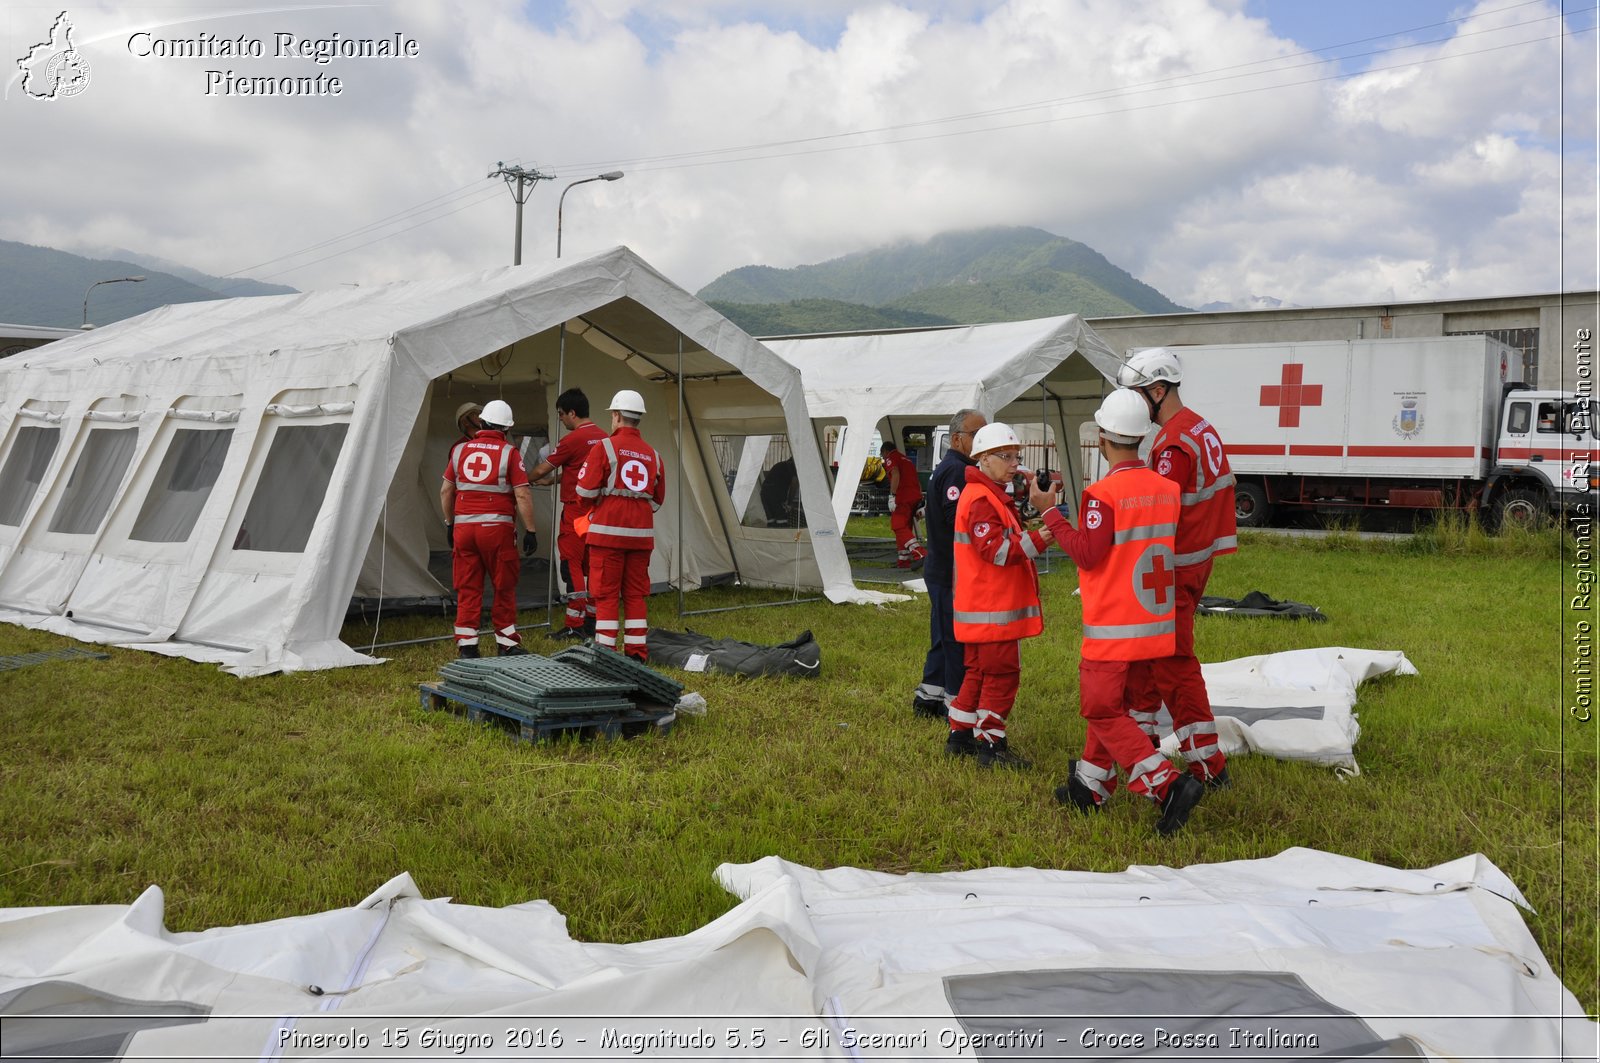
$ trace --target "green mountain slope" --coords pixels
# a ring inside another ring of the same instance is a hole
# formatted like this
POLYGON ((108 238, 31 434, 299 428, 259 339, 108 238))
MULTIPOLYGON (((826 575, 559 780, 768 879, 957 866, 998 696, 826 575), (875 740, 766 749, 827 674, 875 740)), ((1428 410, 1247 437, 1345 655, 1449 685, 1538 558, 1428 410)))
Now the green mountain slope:
POLYGON ((910 309, 880 308, 828 299, 805 299, 782 303, 734 303, 715 301, 708 304, 752 336, 776 336, 817 332, 871 330, 946 325, 958 323, 951 318, 910 309))

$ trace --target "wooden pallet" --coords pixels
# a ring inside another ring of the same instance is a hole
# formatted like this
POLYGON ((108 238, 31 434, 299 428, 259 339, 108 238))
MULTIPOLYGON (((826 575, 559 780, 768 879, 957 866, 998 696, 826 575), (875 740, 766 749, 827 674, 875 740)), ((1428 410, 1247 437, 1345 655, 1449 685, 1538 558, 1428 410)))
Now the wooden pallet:
POLYGON ((627 738, 653 733, 663 736, 669 733, 676 718, 676 710, 667 706, 639 707, 629 711, 549 716, 519 711, 504 704, 492 704, 471 699, 456 691, 445 691, 432 684, 419 684, 419 696, 423 710, 452 712, 475 722, 488 723, 514 733, 522 740, 536 743, 567 737, 581 740, 627 738))

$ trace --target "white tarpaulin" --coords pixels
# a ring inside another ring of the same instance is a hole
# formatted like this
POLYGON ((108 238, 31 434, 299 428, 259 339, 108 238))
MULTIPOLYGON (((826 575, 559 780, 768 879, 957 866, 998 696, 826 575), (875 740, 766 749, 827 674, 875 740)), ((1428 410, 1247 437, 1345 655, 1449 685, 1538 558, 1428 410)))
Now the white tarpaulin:
POLYGON ((153 886, 131 905, 0 910, 0 1041, 5 1055, 88 1060, 509 1058, 710 1059, 1260 1058, 1593 1059, 1596 1031, 1543 957, 1521 918, 1517 887, 1480 855, 1417 871, 1398 870, 1305 849, 1292 849, 1266 859, 1187 867, 1136 866, 1117 874, 1006 868, 900 876, 848 868, 818 871, 775 858, 718 868, 718 880, 742 901, 726 915, 683 937, 621 945, 574 942, 560 913, 541 900, 494 910, 423 898, 403 874, 351 909, 191 934, 164 930, 162 892, 153 886))
MULTIPOLYGON (((1251 753, 1330 766, 1358 775, 1353 747, 1360 733, 1355 707, 1359 684, 1382 675, 1417 675, 1417 671, 1402 652, 1335 647, 1324 647, 1261 655, 1202 665, 1202 671, 1216 720, 1220 747, 1229 756, 1251 753)), ((1163 707, 1160 718, 1166 736, 1161 748, 1170 756, 1177 754, 1178 743, 1171 733, 1171 719, 1163 707)))
POLYGON ((834 489, 834 516, 843 525, 865 462, 869 440, 881 419, 943 424, 959 409, 976 408, 997 421, 1050 424, 1058 444, 1058 467, 1071 472, 1075 494, 1083 482, 1074 471, 1077 425, 1096 408, 1107 381, 1114 381, 1120 361, 1114 350, 1075 314, 1052 318, 948 328, 763 340, 764 345, 801 370, 807 407, 814 420, 844 422, 848 427, 843 454, 835 455, 839 473, 834 489))
MULTIPOLYGON (((351 598, 423 599, 446 590, 428 570, 429 552, 445 549, 438 495, 459 401, 506 398, 526 431, 549 431, 559 388, 582 386, 598 411, 620 387, 640 390, 648 404, 642 432, 668 459, 668 499, 657 518, 651 581, 690 589, 723 578, 776 587, 819 587, 834 601, 882 598, 854 588, 820 459, 810 447, 795 453, 799 498, 809 519, 803 530, 747 529, 731 518, 728 490, 713 454, 720 438, 811 431, 797 371, 622 247, 588 259, 504 268, 462 277, 170 306, 0 361, 0 619, 84 639, 215 661, 242 675, 372 662, 337 640, 351 598)), ((545 509, 544 553, 555 538, 545 509)))

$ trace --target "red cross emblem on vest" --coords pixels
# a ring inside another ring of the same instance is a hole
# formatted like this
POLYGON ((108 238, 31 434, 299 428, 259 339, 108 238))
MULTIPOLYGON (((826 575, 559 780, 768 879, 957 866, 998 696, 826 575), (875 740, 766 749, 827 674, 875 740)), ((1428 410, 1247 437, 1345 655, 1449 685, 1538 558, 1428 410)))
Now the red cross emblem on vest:
POLYGON ((649 482, 649 476, 648 471, 643 463, 635 459, 631 459, 623 464, 620 473, 621 481, 631 490, 637 492, 644 492, 649 482))
POLYGON ((1264 407, 1275 406, 1279 408, 1278 427, 1300 427, 1300 411, 1302 407, 1322 406, 1322 384, 1308 385, 1303 383, 1304 364, 1289 363, 1282 366, 1279 385, 1263 385, 1260 390, 1260 405, 1264 407))
POLYGON ((1150 570, 1142 575, 1141 582, 1144 591, 1149 592, 1158 606, 1165 606, 1167 599, 1167 593, 1174 581, 1166 568, 1166 557, 1161 553, 1155 553, 1151 559, 1150 570))
POLYGON ((463 475, 469 480, 476 482, 482 482, 488 479, 493 473, 494 463, 488 455, 482 452, 472 452, 463 460, 462 467, 463 475))

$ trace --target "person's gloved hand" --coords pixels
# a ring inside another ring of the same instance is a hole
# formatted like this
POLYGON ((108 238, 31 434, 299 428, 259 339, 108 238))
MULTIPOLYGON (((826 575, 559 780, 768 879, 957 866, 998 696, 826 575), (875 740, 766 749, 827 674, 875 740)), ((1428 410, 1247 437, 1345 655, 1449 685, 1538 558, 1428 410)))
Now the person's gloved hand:
POLYGON ((913 511, 913 518, 919 520, 925 519, 926 507, 924 500, 917 503, 913 511))
POLYGON ((896 509, 896 498, 891 494, 888 499, 888 509, 892 514, 896 509))
POLYGON ((453 523, 447 523, 445 524, 446 532, 447 545, 453 550, 453 523))
POLYGON ((530 530, 525 532, 522 541, 522 551, 525 556, 530 556, 537 552, 538 544, 538 539, 536 531, 530 530))

